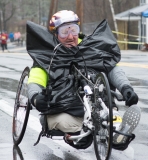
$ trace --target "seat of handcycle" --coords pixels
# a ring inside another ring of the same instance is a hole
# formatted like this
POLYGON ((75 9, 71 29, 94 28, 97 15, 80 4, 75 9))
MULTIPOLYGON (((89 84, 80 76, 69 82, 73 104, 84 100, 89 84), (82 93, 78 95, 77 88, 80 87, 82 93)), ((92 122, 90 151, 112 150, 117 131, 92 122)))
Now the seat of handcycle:
MULTIPOLYGON (((42 129, 40 133, 39 134, 37 141, 34 145, 37 145, 39 142, 41 137, 46 136, 47 138, 51 138, 52 140, 52 137, 59 136, 65 137, 63 136, 65 136, 65 132, 62 132, 64 131, 54 129, 50 130, 48 127, 46 116, 46 114, 44 113, 39 114, 41 115, 45 115, 40 117, 40 122, 42 126, 42 129)), ((68 133, 66 134, 73 135, 79 135, 80 134, 80 130, 79 132, 73 133, 68 133)))
POLYGON ((77 144, 74 144, 72 140, 67 140, 66 138, 67 134, 69 136, 75 136, 80 135, 80 131, 76 132, 72 132, 66 133, 60 130, 54 130, 56 129, 49 130, 47 123, 47 120, 45 120, 47 118, 44 118, 44 122, 42 125, 42 129, 41 132, 40 132, 37 140, 35 144, 34 142, 34 146, 38 144, 40 140, 40 138, 46 136, 48 138, 54 139, 53 138, 53 137, 58 136, 64 137, 63 138, 63 140, 72 147, 78 149, 85 149, 87 148, 92 144, 93 138, 92 134, 91 134, 87 136, 82 138, 82 140, 81 138, 77 144))
POLYGON ((64 136, 65 134, 65 133, 59 130, 58 130, 52 129, 54 130, 48 130, 47 133, 51 138, 54 136, 64 136))
MULTIPOLYGON (((35 144, 34 142, 34 146, 38 144, 40 140, 41 137, 46 136, 47 138, 51 138, 52 140, 52 137, 57 136, 62 136, 64 141, 72 147, 78 149, 85 149, 89 147, 92 143, 93 139, 92 135, 88 135, 87 137, 83 137, 76 145, 72 142, 74 141, 67 141, 66 138, 66 133, 65 133, 60 130, 54 130, 56 129, 51 130, 47 129, 47 131, 45 128, 45 131, 43 127, 42 130, 43 131, 41 131, 37 140, 35 144)), ((81 132, 77 132, 75 133, 68 133, 70 136, 75 135, 79 135, 80 133, 81 132)))
POLYGON ((47 138, 51 138, 51 140, 53 136, 63 136, 64 138, 65 133, 59 130, 54 130, 56 129, 50 130, 47 128, 46 129, 42 127, 41 133, 40 131, 37 141, 34 143, 34 146, 38 144, 40 140, 40 138, 46 136, 47 138))

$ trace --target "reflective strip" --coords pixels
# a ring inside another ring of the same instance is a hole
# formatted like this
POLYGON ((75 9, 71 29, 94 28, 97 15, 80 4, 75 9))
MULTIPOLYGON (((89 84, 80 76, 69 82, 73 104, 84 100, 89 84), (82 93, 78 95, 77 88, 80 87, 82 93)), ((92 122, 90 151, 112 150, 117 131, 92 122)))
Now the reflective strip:
POLYGON ((122 122, 122 118, 119 116, 113 116, 113 119, 116 119, 112 121, 114 122, 112 123, 117 122, 122 122))
POLYGON ((44 87, 46 87, 48 78, 47 74, 43 69, 39 68, 32 68, 30 71, 29 75, 28 84, 31 83, 35 83, 40 85, 44 87))
POLYGON ((83 40, 79 38, 78 38, 78 44, 83 40))

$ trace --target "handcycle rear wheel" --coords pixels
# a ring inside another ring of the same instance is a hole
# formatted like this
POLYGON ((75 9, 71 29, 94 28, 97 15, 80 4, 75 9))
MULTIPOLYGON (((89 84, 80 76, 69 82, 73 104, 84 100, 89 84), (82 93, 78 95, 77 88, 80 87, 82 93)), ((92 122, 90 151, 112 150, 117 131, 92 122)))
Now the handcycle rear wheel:
POLYGON ((27 83, 30 69, 28 68, 30 67, 26 67, 23 72, 20 79, 17 91, 16 96, 14 107, 13 118, 12 131, 13 137, 13 141, 15 145, 19 145, 23 139, 27 124, 29 116, 30 110, 30 103, 28 103, 27 92, 27 83))
POLYGON ((98 160, 108 160, 110 156, 112 148, 113 129, 113 125, 112 110, 111 101, 112 103, 111 96, 110 87, 107 79, 104 73, 100 72, 97 76, 94 91, 94 98, 95 104, 94 113, 97 115, 94 120, 94 124, 95 128, 94 133, 94 148, 97 159, 98 160), (102 99, 103 103, 104 101, 106 106, 107 106, 108 114, 105 119, 101 117, 101 112, 102 108, 100 103, 99 98, 102 99), (96 118, 97 117, 99 118, 96 118))

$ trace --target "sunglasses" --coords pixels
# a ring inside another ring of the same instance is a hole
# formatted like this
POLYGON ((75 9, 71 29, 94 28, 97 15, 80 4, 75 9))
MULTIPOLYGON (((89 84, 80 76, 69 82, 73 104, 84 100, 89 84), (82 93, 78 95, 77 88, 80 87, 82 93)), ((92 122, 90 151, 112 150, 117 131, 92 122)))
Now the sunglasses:
POLYGON ((76 24, 70 24, 68 25, 64 25, 58 28, 58 34, 61 38, 65 38, 68 37, 68 36, 70 33, 74 36, 78 35, 78 34, 80 31, 80 29, 78 25, 76 24))

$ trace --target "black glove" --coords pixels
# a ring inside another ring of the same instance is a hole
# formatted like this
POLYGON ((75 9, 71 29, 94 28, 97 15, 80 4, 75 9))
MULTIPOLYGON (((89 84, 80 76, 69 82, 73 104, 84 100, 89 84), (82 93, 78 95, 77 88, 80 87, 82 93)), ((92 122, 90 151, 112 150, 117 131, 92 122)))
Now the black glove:
POLYGON ((81 31, 79 34, 79 38, 82 39, 84 39, 85 35, 85 33, 84 35, 81 31))
POLYGON ((35 94, 31 100, 31 102, 36 108, 39 112, 44 112, 49 110, 48 103, 48 101, 47 96, 43 95, 40 93, 39 94, 35 94))
POLYGON ((122 94, 124 99, 125 99, 125 103, 127 106, 131 106, 131 105, 139 103, 138 102, 138 95, 134 92, 133 88, 127 85, 123 86, 123 87, 121 91, 122 94))

